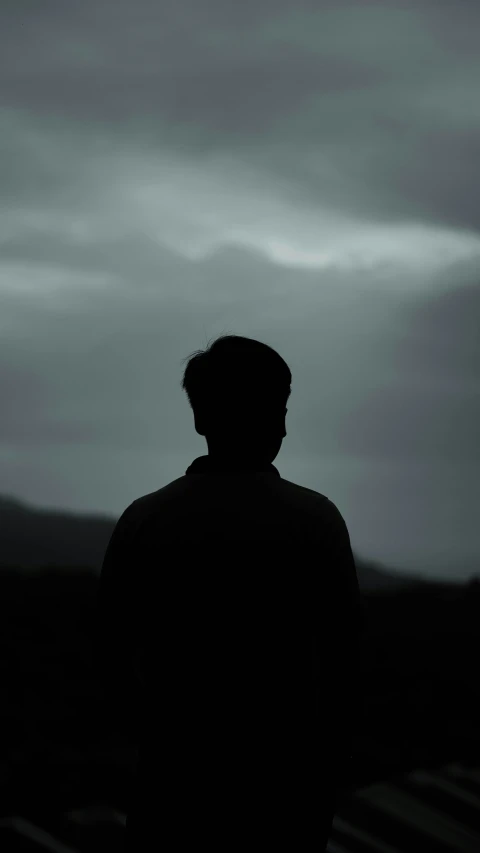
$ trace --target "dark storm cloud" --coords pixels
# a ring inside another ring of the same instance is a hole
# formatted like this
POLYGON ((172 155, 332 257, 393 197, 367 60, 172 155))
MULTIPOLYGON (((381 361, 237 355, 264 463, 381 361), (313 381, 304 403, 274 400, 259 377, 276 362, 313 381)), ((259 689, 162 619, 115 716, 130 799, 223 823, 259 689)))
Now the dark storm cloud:
POLYGON ((386 378, 367 394, 356 410, 354 432, 347 423, 344 427, 344 449, 381 458, 412 461, 467 462, 475 457, 475 448, 480 430, 480 337, 478 333, 480 313, 480 288, 476 282, 427 298, 416 298, 397 311, 389 339, 382 346, 383 357, 388 359, 395 374, 393 382, 386 378))
POLYGON ((405 335, 398 345, 398 362, 411 376, 415 369, 422 380, 443 383, 448 387, 480 391, 480 338, 479 331, 480 309, 480 283, 477 270, 474 280, 428 298, 417 299, 404 318, 405 335))
POLYGON ((477 93, 480 70, 475 36, 480 20, 480 6, 456 3, 454 13, 442 4, 275 3, 185 2, 170 5, 144 2, 115 4, 98 1, 87 4, 11 4, 5 17, 0 65, 0 93, 5 107, 24 109, 33 116, 59 117, 83 138, 89 124, 102 137, 108 130, 113 149, 117 135, 156 150, 176 150, 190 157, 233 152, 292 184, 292 193, 301 193, 314 204, 320 201, 340 208, 393 220, 409 216, 475 228, 479 226, 479 203, 470 186, 478 177, 480 109, 477 93))

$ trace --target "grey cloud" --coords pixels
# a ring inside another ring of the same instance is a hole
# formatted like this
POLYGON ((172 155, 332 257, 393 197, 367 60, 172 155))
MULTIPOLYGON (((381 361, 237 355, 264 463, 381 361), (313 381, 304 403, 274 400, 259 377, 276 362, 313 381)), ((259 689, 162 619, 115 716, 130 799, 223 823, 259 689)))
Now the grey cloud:
MULTIPOLYGON (((57 139, 70 127, 69 147, 76 133, 83 144, 89 133, 115 148, 117 140, 155 152, 173 150, 193 159, 230 152, 261 166, 275 178, 281 177, 310 202, 387 219, 415 217, 478 229, 479 207, 472 185, 478 172, 479 113, 476 93, 480 64, 472 48, 480 9, 468 4, 457 4, 454 13, 437 4, 385 4, 380 8, 358 10, 358 4, 289 4, 185 3, 160 9, 156 3, 137 3, 134 17, 129 3, 108 4, 97 1, 77 8, 54 4, 26 16, 13 13, 4 33, 2 100, 5 105, 26 110, 30 116, 58 122, 52 126, 57 139), (463 112, 458 106, 466 96, 469 100, 463 112)), ((19 193, 23 184, 43 186, 24 153, 12 159, 19 193)), ((71 159, 79 167, 88 158, 88 147, 71 159)))
MULTIPOLYGON (((2 340, 3 363, 12 365, 11 386, 16 388, 16 402, 1 427, 4 441, 40 442, 79 441, 78 423, 85 424, 85 438, 94 443, 134 443, 147 441, 167 447, 185 439, 192 426, 179 389, 181 359, 205 339, 228 328, 241 333, 242 325, 261 338, 275 328, 278 342, 294 374, 292 424, 304 452, 316 451, 319 446, 336 451, 335 421, 353 403, 347 399, 346 389, 361 399, 357 376, 353 382, 349 362, 356 342, 352 330, 364 336, 365 346, 355 354, 357 370, 367 378, 374 358, 366 335, 373 330, 369 299, 358 300, 354 317, 350 311, 355 302, 337 294, 342 277, 327 277, 273 267, 257 253, 228 249, 201 263, 187 262, 168 251, 156 249, 148 264, 142 265, 142 245, 132 240, 112 253, 107 267, 97 266, 119 276, 118 287, 83 293, 78 286, 73 296, 56 297, 51 311, 40 294, 22 302, 13 297, 4 301, 6 318, 16 335, 2 340), (173 412, 172 431, 159 415, 165 398, 173 412), (308 384, 309 365, 316 388, 314 400, 308 384), (121 275, 122 266, 129 280, 136 272, 136 280, 125 287, 121 275), (37 393, 34 406, 28 393, 29 381, 37 393), (337 376, 330 376, 332 358, 337 365, 337 376), (347 340, 339 338, 337 328, 342 324, 347 340), (42 407, 38 383, 46 392, 42 407), (129 253, 135 259, 129 268, 127 260, 129 253), (177 423, 184 420, 184 433, 177 423), (164 380, 169 391, 161 391, 164 380), (306 301, 310 308, 305 318, 306 301)), ((377 314, 392 315, 391 302, 375 296, 377 314)), ((63 257, 74 269, 70 252, 64 248, 63 257)), ((32 265, 32 281, 37 273, 36 258, 32 265)))
POLYGON ((391 373, 380 378, 376 387, 367 394, 354 413, 355 430, 343 423, 341 430, 344 449, 374 458, 413 462, 464 463, 470 460, 473 467, 478 467, 477 456, 478 435, 480 430, 480 349, 477 320, 480 316, 480 286, 476 282, 421 300, 417 297, 409 305, 399 309, 387 340, 381 346, 383 364, 389 365, 391 373))
POLYGON ((428 299, 415 299, 415 305, 404 311, 402 324, 404 335, 398 337, 396 361, 408 375, 445 382, 447 386, 480 391, 480 339, 479 330, 480 308, 480 270, 472 271, 473 280, 443 291, 428 299))

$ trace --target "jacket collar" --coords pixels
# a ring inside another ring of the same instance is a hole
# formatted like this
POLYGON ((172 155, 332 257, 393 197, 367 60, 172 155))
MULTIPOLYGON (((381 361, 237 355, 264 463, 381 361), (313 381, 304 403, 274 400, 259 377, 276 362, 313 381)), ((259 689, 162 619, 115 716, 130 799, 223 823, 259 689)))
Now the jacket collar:
POLYGON ((259 471, 273 474, 280 477, 279 471, 272 463, 257 463, 233 458, 229 460, 221 461, 212 459, 209 455, 204 455, 196 458, 186 470, 185 474, 226 474, 259 471))

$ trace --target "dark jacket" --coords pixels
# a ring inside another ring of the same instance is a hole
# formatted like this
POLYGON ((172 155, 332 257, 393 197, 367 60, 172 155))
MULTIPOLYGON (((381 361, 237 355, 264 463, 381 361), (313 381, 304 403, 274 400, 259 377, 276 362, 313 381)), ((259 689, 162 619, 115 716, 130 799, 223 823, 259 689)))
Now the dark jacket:
POLYGON ((216 466, 208 456, 197 457, 184 475, 159 490, 135 500, 120 517, 105 554, 100 581, 98 662, 108 683, 116 684, 118 703, 134 701, 139 760, 138 786, 143 789, 142 804, 155 786, 153 779, 186 802, 208 790, 211 796, 221 797, 227 789, 254 790, 261 777, 269 790, 300 773, 305 780, 333 777, 351 753, 351 736, 358 710, 357 643, 362 626, 362 609, 354 561, 347 528, 338 508, 324 495, 281 478, 274 465, 251 469, 234 464, 216 466))

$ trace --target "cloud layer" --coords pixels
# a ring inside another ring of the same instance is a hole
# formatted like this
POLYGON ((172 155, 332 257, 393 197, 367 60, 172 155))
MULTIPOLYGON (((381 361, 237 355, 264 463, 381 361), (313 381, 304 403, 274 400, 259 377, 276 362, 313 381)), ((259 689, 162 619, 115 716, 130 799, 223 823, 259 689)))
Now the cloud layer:
POLYGON ((480 11, 474 3, 381 3, 183 2, 169 5, 98 1, 90 3, 5 4, 0 61, 0 300, 0 385, 6 405, 0 429, 0 460, 4 490, 40 503, 120 513, 129 501, 181 475, 195 454, 205 453, 179 385, 182 358, 214 335, 229 331, 260 338, 278 348, 293 370, 293 390, 284 445, 277 461, 282 475, 329 495, 344 513, 357 551, 398 566, 446 574, 470 574, 478 565, 480 541, 474 520, 478 474, 479 358, 478 340, 480 245, 477 154, 480 141, 478 30, 480 11))

